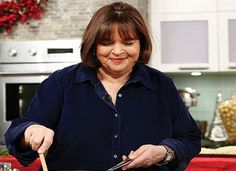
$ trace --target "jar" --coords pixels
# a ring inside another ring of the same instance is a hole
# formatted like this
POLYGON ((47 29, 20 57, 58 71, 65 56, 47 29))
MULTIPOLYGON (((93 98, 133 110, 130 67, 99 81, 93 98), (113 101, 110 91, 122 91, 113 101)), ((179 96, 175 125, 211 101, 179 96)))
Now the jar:
POLYGON ((224 101, 219 105, 219 109, 218 109, 220 114, 225 127, 230 141, 236 141, 236 92, 233 92, 231 98, 228 99, 224 101))

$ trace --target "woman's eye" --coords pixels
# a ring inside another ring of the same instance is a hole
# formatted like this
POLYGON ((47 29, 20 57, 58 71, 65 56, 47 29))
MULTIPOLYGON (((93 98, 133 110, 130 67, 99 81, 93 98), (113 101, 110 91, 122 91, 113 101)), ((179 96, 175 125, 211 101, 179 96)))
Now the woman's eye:
POLYGON ((123 42, 125 45, 132 45, 133 43, 133 41, 127 41, 123 42))
POLYGON ((112 41, 108 40, 104 40, 100 42, 101 45, 105 45, 105 46, 113 44, 112 43, 112 41))

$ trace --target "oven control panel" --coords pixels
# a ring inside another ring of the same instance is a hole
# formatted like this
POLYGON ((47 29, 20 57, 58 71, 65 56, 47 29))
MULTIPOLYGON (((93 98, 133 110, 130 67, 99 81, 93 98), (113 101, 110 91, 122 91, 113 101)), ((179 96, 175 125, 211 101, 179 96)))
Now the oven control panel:
POLYGON ((5 63, 9 64, 10 63, 62 63, 64 62, 69 63, 67 62, 77 63, 81 61, 80 56, 80 47, 81 41, 80 39, 76 39, 74 40, 52 40, 30 41, 0 41, 0 63, 4 64, 5 63))

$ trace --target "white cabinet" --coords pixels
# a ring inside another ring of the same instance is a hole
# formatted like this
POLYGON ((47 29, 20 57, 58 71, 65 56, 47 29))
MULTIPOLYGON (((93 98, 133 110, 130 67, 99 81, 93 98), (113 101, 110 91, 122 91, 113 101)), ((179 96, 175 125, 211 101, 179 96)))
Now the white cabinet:
MULTIPOLYGON (((182 12, 180 13, 187 12, 207 12, 216 11, 217 5, 217 0, 150 0, 149 2, 151 3, 150 7, 153 8, 152 12, 155 13, 175 13, 182 12)), ((225 0, 221 0, 223 1, 225 0)))
POLYGON ((224 12, 219 15, 219 51, 220 71, 236 71, 236 12, 224 12))
POLYGON ((217 8, 219 12, 234 11, 236 10, 236 1, 234 0, 217 0, 217 8))
POLYGON ((165 72, 185 72, 194 70, 201 71, 218 71, 217 52, 217 40, 216 19, 217 15, 213 15, 208 13, 204 13, 198 14, 192 13, 187 15, 185 14, 157 14, 151 15, 152 19, 157 19, 157 21, 151 24, 154 41, 154 48, 153 55, 150 62, 152 66, 161 70, 165 72))
POLYGON ((236 71, 236 0, 183 0, 150 0, 150 25, 154 40, 154 46, 153 55, 150 62, 150 65, 165 72, 185 72, 198 71, 207 72, 230 71, 236 71), (235 11, 232 12, 233 8, 235 11))

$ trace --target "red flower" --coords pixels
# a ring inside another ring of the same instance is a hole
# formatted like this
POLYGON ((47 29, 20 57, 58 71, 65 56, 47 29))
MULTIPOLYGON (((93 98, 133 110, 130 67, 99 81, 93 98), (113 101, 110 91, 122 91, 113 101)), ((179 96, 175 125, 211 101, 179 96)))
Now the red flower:
POLYGON ((0 18, 0 23, 6 22, 5 21, 9 18, 7 16, 4 16, 0 18))
POLYGON ((37 4, 37 0, 13 0, 9 1, 4 1, 0 2, 0 32, 5 30, 8 33, 10 33, 12 27, 17 24, 17 22, 21 21, 21 23, 25 23, 27 20, 32 19, 40 19, 44 12, 45 12, 44 7, 45 6, 47 6, 48 2, 48 0, 42 0, 44 1, 44 5, 43 6, 41 2, 37 4))
POLYGON ((27 21, 27 16, 23 14, 21 14, 21 22, 24 23, 27 21))

